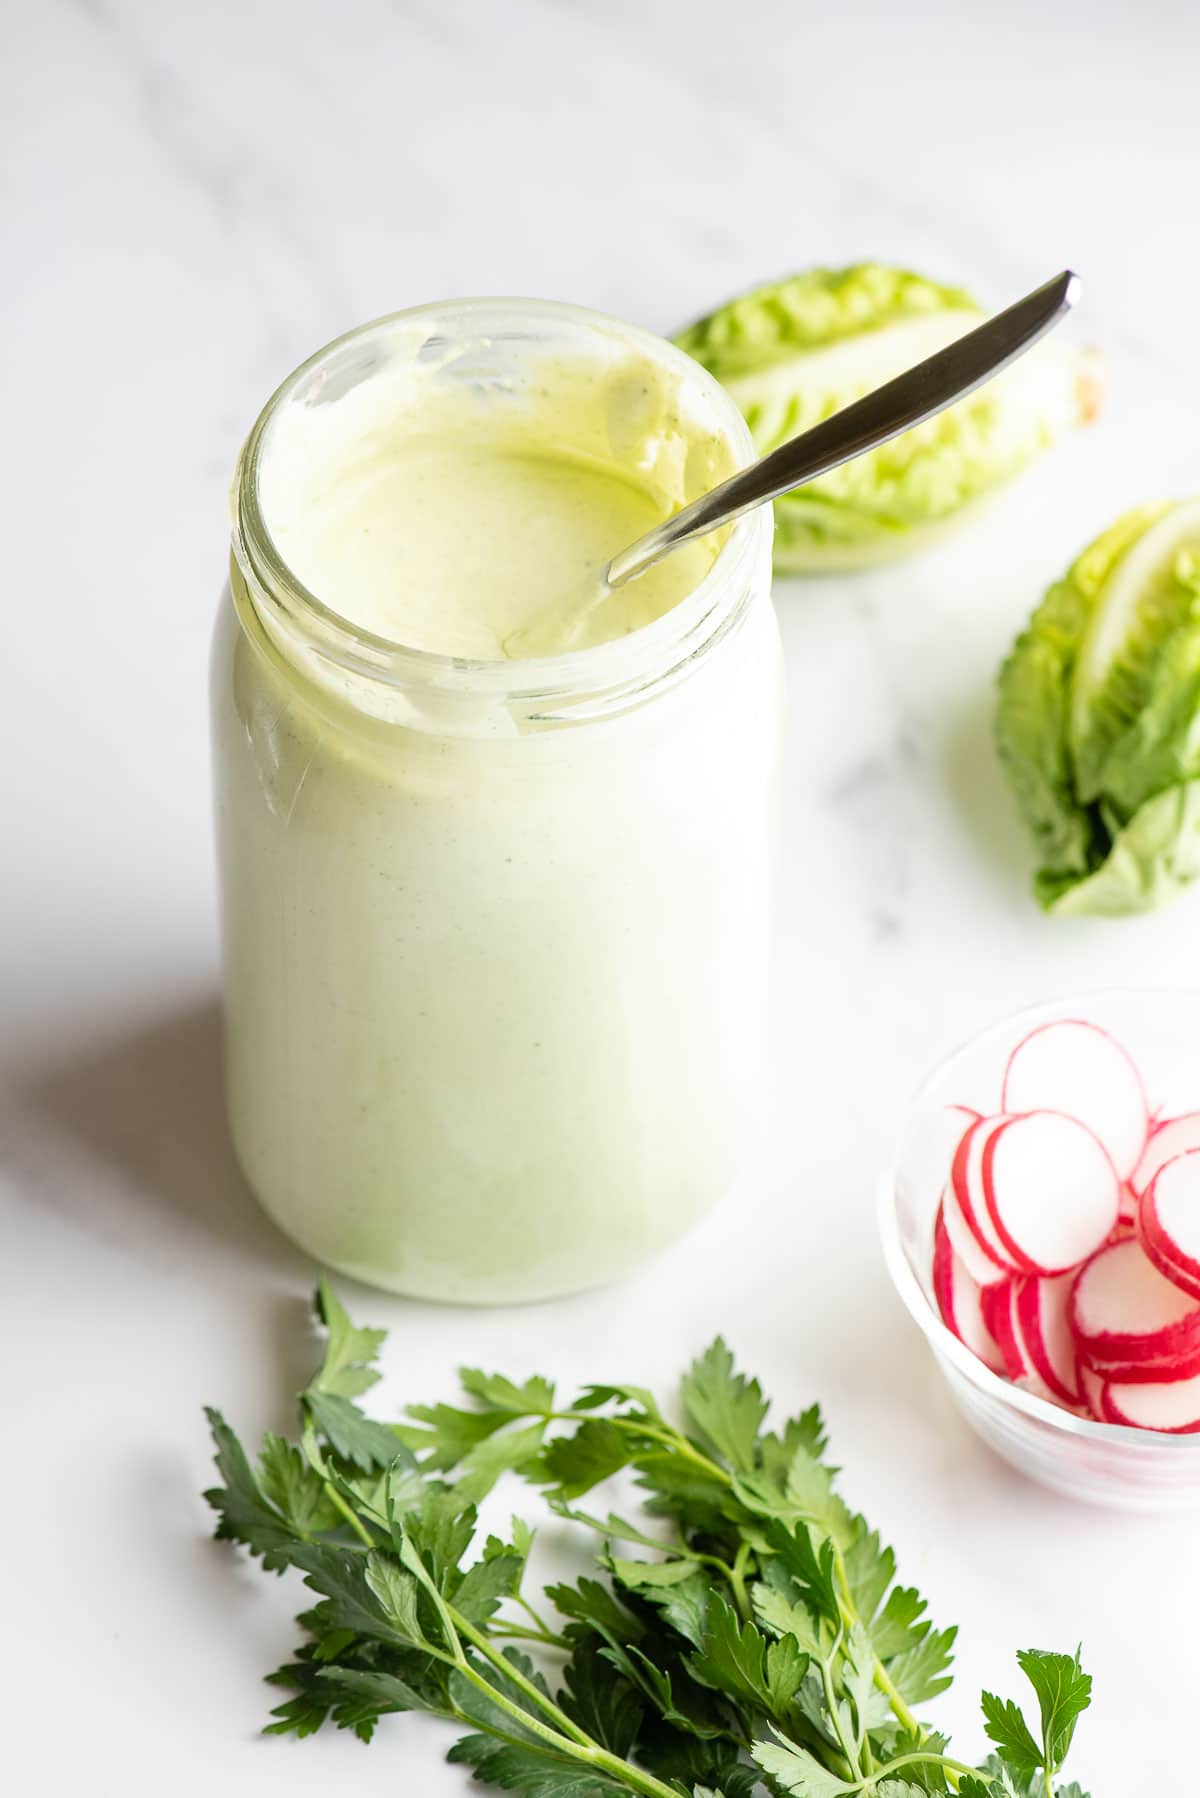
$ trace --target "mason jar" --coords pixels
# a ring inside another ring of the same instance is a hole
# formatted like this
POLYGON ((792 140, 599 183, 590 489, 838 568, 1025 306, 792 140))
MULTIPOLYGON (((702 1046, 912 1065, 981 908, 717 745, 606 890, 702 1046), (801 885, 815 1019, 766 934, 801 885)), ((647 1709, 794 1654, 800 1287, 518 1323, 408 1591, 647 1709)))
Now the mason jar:
POLYGON ((700 582, 664 615, 613 640, 534 659, 469 659, 411 647, 355 624, 291 569, 265 503, 282 420, 303 439, 306 421, 397 366, 463 383, 471 405, 511 407, 545 374, 547 348, 580 365, 632 355, 671 378, 688 429, 738 467, 754 454, 745 422, 720 386, 669 343, 576 307, 474 300, 394 315, 331 343, 283 383, 253 427, 234 478, 231 581, 220 610, 213 661, 215 795, 223 941, 226 1085, 233 1144, 250 1186, 277 1225, 320 1262, 363 1281, 416 1297, 477 1303, 537 1300, 608 1282, 669 1243, 739 1181, 756 1146, 767 1087, 767 1009, 775 786, 782 694, 779 642, 770 596, 770 508, 736 522, 700 582))

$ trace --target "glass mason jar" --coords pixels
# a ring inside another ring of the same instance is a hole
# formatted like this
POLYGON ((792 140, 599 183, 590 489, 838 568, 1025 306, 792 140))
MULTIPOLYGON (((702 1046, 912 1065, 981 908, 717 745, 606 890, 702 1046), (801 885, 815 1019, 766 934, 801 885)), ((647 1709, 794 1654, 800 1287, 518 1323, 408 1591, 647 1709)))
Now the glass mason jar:
POLYGON ((782 698, 780 647, 770 597, 770 508, 748 514, 731 529, 707 576, 670 612, 616 640, 539 660, 468 661, 410 648, 358 628, 301 585, 272 539, 260 497, 275 421, 289 409, 335 402, 396 358, 462 347, 462 374, 501 403, 533 378, 545 344, 582 356, 636 351, 679 380, 691 411, 745 463, 754 452, 740 413, 707 374, 665 341, 587 311, 543 303, 472 301, 422 309, 371 324, 326 347, 289 378, 269 402, 244 448, 234 484, 232 581, 221 606, 212 665, 215 791, 225 973, 226 1084, 233 1143, 251 1188, 278 1225, 321 1263, 409 1296, 478 1303, 536 1300, 607 1282, 675 1238, 737 1181, 755 1142, 765 1100, 769 921, 775 778, 782 698))

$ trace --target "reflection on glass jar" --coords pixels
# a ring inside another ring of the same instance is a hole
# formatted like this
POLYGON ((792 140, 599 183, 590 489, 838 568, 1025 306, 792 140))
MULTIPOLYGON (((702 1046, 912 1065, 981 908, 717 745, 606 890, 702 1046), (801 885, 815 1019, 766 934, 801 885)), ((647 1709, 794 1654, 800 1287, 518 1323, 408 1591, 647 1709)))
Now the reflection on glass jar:
POLYGON ((225 963, 227 1088, 235 1148, 258 1199, 286 1232, 328 1266, 406 1294, 481 1303, 541 1298, 605 1282, 670 1241, 731 1187, 746 1164, 764 1105, 769 904, 781 675, 769 586, 769 508, 593 608, 581 643, 570 625, 599 559, 750 457, 749 435, 730 401, 692 362, 655 337, 572 308, 517 302, 468 302, 399 315, 339 340, 293 375, 265 409, 243 453, 235 489, 233 576, 217 628, 213 685, 216 794, 225 963), (514 638, 558 603, 564 614, 560 653, 511 660, 514 638))

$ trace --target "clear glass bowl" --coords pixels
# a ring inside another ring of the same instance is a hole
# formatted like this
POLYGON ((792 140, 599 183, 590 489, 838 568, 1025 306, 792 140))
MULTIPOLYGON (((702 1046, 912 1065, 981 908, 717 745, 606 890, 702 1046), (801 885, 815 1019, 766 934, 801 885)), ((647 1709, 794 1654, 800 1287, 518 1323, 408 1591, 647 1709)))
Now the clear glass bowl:
POLYGON ((943 1324, 932 1295, 931 1268, 934 1221, 952 1147, 963 1126, 946 1107, 961 1104, 986 1112, 998 1110, 1003 1071, 1011 1050, 1033 1027, 1058 1019, 1084 1019, 1105 1028, 1133 1054, 1145 1078, 1152 1114, 1200 1110, 1200 1032, 1196 1027, 1200 995, 1193 991, 1112 990, 1094 993, 1021 1011, 984 1030, 942 1062, 923 1083, 908 1108, 894 1165, 882 1177, 880 1224, 885 1259, 897 1291, 929 1343, 956 1404, 968 1423, 991 1448, 1029 1477, 1072 1497, 1117 1508, 1164 1512, 1200 1508, 1200 1435, 1163 1434, 1086 1420, 992 1374, 943 1324))

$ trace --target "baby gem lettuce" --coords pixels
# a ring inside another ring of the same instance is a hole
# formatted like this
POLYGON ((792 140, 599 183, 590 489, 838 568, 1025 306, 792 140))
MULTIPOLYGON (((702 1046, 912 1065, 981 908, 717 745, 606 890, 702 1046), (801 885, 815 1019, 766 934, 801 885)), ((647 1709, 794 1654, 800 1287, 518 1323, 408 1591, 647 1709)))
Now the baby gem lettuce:
POLYGON ((1060 581, 1050 588, 999 674, 998 752, 1041 858, 1034 892, 1047 911, 1111 915, 1148 911, 1170 900, 1200 873, 1200 499, 1142 507, 1125 515, 1086 549, 1060 581))
MULTIPOLYGON (((1056 339, 1041 345, 999 378, 927 423, 776 501, 775 561, 779 572, 815 572, 880 563, 912 552, 1098 409, 1100 389, 1095 353, 1065 348, 1056 339)), ((967 293, 898 268, 871 263, 836 270, 814 269, 747 293, 691 326, 675 340, 724 384, 747 418, 759 453, 770 451, 974 328, 987 315, 967 293)))

